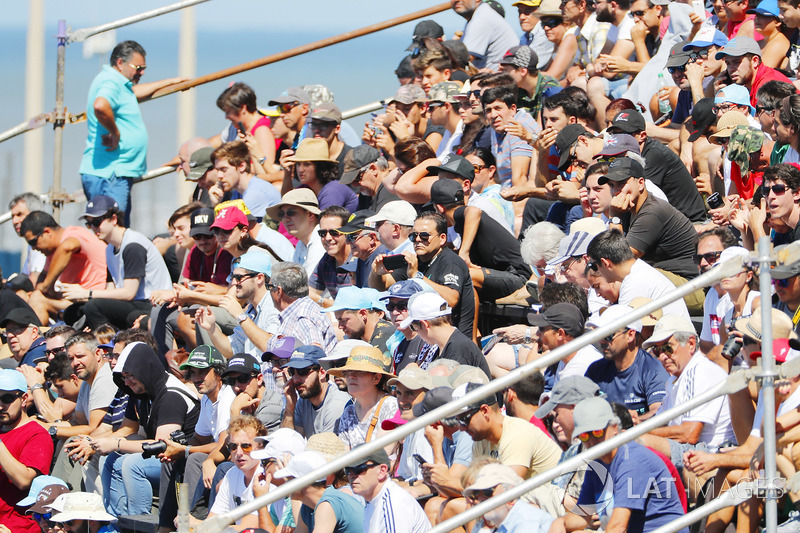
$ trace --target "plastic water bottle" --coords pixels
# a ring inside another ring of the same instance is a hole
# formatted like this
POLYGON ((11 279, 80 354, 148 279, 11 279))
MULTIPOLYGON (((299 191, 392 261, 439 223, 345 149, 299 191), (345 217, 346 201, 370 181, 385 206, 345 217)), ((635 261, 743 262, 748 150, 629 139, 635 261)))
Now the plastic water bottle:
MULTIPOLYGON (((659 98, 658 102, 660 114, 669 114, 672 110, 671 105, 668 99, 666 100, 662 100, 659 98)), ((657 96, 658 94, 660 97, 661 89, 668 86, 662 72, 658 74, 657 89, 657 96)))

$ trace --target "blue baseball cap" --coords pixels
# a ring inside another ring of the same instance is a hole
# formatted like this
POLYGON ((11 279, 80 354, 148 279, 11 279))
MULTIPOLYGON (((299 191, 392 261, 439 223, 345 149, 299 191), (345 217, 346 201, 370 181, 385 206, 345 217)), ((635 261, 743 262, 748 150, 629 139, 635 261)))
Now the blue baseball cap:
POLYGON ((314 345, 304 345, 295 349, 291 355, 290 360, 281 368, 293 368, 298 369, 307 368, 314 365, 320 365, 320 360, 327 355, 321 347, 314 345))
POLYGON ((333 312, 343 310, 376 309, 385 309, 384 305, 380 300, 381 293, 375 289, 371 288, 359 288, 355 286, 349 286, 339 289, 332 307, 326 309, 322 309, 321 312, 333 312))
POLYGON ((270 257, 267 253, 255 250, 250 250, 234 261, 232 268, 240 268, 255 272, 262 273, 269 277, 271 276, 272 261, 270 257))
POLYGON ((433 291, 433 288, 421 281, 415 278, 404 280, 395 283, 389 287, 387 291, 381 293, 380 298, 381 301, 391 299, 389 298, 408 299, 415 294, 421 292, 429 292, 433 291))
MULTIPOLYGON (((61 485, 67 488, 67 484, 62 480, 56 477, 48 475, 41 475, 34 478, 31 484, 27 497, 19 501, 16 505, 22 507, 33 505, 36 501, 40 491, 44 488, 51 485, 61 485)), ((13 371, 14 372, 20 374, 19 372, 13 371)))
POLYGON ((750 103, 750 94, 747 88, 741 85, 735 84, 731 84, 720 89, 715 95, 714 104, 729 103, 733 103, 737 105, 748 106, 750 109, 750 113, 753 114, 755 110, 750 103))
POLYGON ((683 50, 685 51, 689 51, 694 48, 704 48, 714 45, 720 47, 725 46, 729 41, 728 37, 722 32, 711 26, 704 26, 688 44, 684 45, 683 50))
POLYGON ((7 391, 9 392, 14 391, 27 392, 28 389, 26 380, 22 373, 15 369, 0 369, 0 391, 7 391))
POLYGON ((86 206, 86 211, 78 217, 82 219, 89 217, 93 218, 102 216, 112 209, 119 209, 119 204, 112 197, 105 195, 96 195, 90 199, 86 206))
POLYGON ((764 0, 755 8, 749 9, 745 12, 748 14, 754 14, 776 18, 780 18, 780 14, 777 0, 764 0))

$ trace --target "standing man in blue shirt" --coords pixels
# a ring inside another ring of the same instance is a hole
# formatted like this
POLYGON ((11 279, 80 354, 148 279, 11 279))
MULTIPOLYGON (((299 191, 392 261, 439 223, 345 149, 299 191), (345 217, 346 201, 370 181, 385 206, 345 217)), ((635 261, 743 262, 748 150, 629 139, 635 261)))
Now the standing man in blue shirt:
POLYGON ((90 87, 87 106, 87 118, 88 136, 80 167, 83 190, 88 199, 102 194, 113 197, 125 213, 124 226, 130 225, 130 192, 133 178, 145 174, 148 137, 138 104, 149 99, 157 90, 187 80, 177 77, 139 85, 140 79, 147 67, 144 48, 136 41, 125 41, 116 45, 111 54, 110 62, 95 78, 90 87))

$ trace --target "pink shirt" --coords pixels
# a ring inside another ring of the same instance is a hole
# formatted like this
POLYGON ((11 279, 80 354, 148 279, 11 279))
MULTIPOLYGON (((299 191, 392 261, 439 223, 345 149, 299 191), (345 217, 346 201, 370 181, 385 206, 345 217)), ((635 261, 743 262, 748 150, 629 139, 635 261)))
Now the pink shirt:
MULTIPOLYGON (((58 279, 62 283, 77 284, 86 289, 102 289, 106 288, 107 275, 106 256, 105 252, 107 244, 102 241, 91 231, 85 227, 75 226, 64 227, 63 240, 73 237, 79 240, 81 246, 80 250, 73 254, 67 266, 58 279)), ((48 270, 52 259, 52 254, 46 260, 45 269, 48 270)))

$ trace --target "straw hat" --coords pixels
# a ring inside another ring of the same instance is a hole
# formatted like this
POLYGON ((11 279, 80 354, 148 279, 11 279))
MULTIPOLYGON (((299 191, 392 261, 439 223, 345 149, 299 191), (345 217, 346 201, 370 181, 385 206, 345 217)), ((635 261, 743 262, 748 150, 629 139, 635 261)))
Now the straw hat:
POLYGON ((325 457, 328 462, 329 462, 348 452, 347 446, 334 432, 323 432, 317 433, 308 438, 306 447, 306 451, 316 451, 325 457))
POLYGON ((286 159, 295 162, 301 162, 305 161, 314 162, 325 162, 338 163, 337 159, 331 159, 329 153, 329 148, 327 143, 324 139, 318 138, 310 138, 301 141, 294 155, 286 159))
POLYGON ((709 137, 710 139, 729 138, 736 127, 740 125, 747 125, 749 124, 746 116, 738 110, 732 110, 725 113, 718 119, 717 126, 717 131, 709 137))
POLYGON ((344 372, 350 370, 367 372, 385 375, 391 377, 397 377, 391 371, 392 362, 391 358, 375 347, 365 347, 359 346, 352 350, 344 366, 329 370, 328 373, 336 377, 342 377, 344 372))

